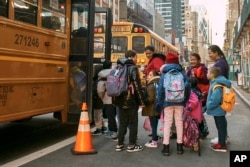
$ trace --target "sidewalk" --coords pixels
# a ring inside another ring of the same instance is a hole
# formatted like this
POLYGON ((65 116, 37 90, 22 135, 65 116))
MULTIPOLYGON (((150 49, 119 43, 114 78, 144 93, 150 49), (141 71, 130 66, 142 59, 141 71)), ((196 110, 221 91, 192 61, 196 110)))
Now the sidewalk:
POLYGON ((235 91, 236 94, 240 96, 239 97, 250 107, 250 93, 249 93, 245 90, 242 89, 241 86, 238 86, 236 81, 232 81, 232 86, 235 91))

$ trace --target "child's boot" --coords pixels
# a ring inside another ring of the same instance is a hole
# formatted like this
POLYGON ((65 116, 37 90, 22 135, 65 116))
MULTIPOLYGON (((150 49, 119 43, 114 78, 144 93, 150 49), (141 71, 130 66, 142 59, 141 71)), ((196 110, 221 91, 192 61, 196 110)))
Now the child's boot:
POLYGON ((169 148, 169 144, 167 145, 164 144, 163 146, 162 153, 164 156, 169 156, 170 155, 169 148))
POLYGON ((183 144, 181 143, 177 143, 177 154, 183 154, 184 150, 183 152, 183 144))

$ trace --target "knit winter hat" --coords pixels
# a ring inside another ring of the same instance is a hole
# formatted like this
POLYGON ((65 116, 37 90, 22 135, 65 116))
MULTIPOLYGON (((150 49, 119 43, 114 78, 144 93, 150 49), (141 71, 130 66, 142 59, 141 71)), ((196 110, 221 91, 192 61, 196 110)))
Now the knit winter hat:
POLYGON ((174 53, 169 52, 166 56, 166 60, 167 64, 179 64, 179 60, 178 56, 174 53))

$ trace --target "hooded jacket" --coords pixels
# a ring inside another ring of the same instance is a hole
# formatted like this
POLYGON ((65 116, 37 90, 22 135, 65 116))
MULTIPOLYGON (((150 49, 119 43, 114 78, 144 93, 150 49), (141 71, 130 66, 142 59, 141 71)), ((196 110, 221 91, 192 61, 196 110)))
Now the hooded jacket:
POLYGON ((185 112, 190 112, 190 116, 191 114, 192 118, 195 118, 200 124, 202 120, 202 103, 201 101, 195 92, 191 89, 190 95, 188 100, 184 109, 185 112), (187 111, 190 110, 192 111, 187 111))
POLYGON ((207 114, 213 116, 225 116, 226 114, 226 113, 220 106, 222 99, 223 91, 222 93, 222 88, 219 87, 214 90, 213 89, 214 85, 219 84, 226 85, 224 86, 231 87, 231 82, 228 80, 223 76, 218 76, 216 79, 210 82, 210 86, 208 95, 207 100, 206 106, 207 108, 207 114))
POLYGON ((127 75, 128 79, 129 88, 127 92, 117 97, 113 97, 113 103, 119 107, 124 108, 122 109, 127 109, 135 107, 137 107, 140 105, 144 105, 143 97, 142 88, 140 80, 139 72, 137 67, 131 59, 125 58, 120 58, 119 60, 118 58, 117 64, 126 65, 128 66, 128 73, 127 71, 128 77, 127 75))
POLYGON ((164 63, 165 65, 165 55, 158 53, 154 53, 153 56, 149 61, 145 71, 147 77, 147 75, 148 75, 150 71, 154 70, 158 72, 160 72, 160 68, 164 63))
POLYGON ((146 87, 145 98, 145 106, 142 110, 142 116, 158 116, 159 114, 158 112, 154 110, 154 103, 156 103, 156 90, 154 84, 159 82, 160 78, 159 76, 154 76, 148 83, 146 87))
POLYGON ((97 91, 98 95, 102 100, 104 105, 105 104, 112 104, 112 99, 111 97, 107 95, 106 86, 106 80, 108 75, 110 74, 111 70, 112 69, 105 69, 101 70, 98 74, 98 79, 99 81, 97 85, 97 91))
POLYGON ((190 87, 189 83, 188 78, 185 72, 182 68, 180 64, 166 64, 162 69, 162 74, 160 78, 159 84, 157 92, 157 101, 158 105, 159 105, 164 108, 170 106, 184 106, 189 97, 190 91, 190 87), (165 91, 163 86, 164 82, 164 75, 172 69, 175 69, 179 71, 183 74, 185 87, 185 98, 183 102, 166 102, 165 99, 165 91))

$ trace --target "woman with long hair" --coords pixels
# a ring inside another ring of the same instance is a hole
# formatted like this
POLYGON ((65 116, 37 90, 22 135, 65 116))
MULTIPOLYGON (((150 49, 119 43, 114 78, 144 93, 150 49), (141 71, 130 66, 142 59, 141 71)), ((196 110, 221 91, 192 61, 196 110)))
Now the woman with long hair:
MULTIPOLYGON (((198 83, 197 88, 201 91, 202 95, 202 100, 201 98, 203 108, 203 112, 205 112, 206 108, 206 101, 209 88, 209 81, 207 77, 207 72, 208 70, 205 64, 201 63, 201 58, 199 54, 197 53, 192 53, 189 60, 190 66, 187 71, 187 76, 190 78, 194 77, 197 79, 198 83)), ((201 132, 201 136, 202 138, 206 138, 209 133, 208 127, 204 116, 202 114, 202 121, 199 125, 199 127, 201 132)))
MULTIPOLYGON (((228 79, 229 71, 229 66, 226 60, 225 56, 223 52, 220 48, 220 47, 216 45, 212 45, 208 48, 208 52, 209 58, 214 61, 215 61, 214 67, 219 67, 220 69, 220 75, 223 76, 228 79)), ((213 144, 217 144, 218 142, 218 137, 216 137, 210 141, 213 144)), ((229 141, 229 139, 227 131, 226 132, 227 136, 226 139, 226 143, 230 142, 229 141)), ((227 119, 226 121, 226 128, 227 126, 227 119)))
POLYGON ((226 59, 224 54, 222 50, 221 50, 219 46, 215 45, 211 45, 208 49, 208 54, 210 59, 214 61, 215 61, 214 67, 219 67, 221 70, 220 75, 221 75, 227 78, 228 80, 229 70, 229 66, 226 59))

